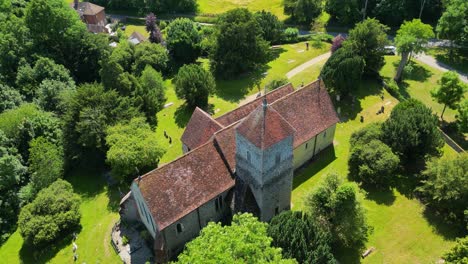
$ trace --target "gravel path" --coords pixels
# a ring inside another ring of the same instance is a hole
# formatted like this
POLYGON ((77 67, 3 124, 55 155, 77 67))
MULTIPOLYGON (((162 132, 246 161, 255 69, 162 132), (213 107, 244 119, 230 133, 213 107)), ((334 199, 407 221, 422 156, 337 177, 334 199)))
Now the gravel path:
POLYGON ((327 53, 320 55, 298 66, 287 73, 286 72, 286 77, 289 79, 298 74, 307 68, 323 60, 327 59, 331 56, 331 52, 327 52, 327 53))
POLYGON ((414 57, 419 61, 430 66, 431 67, 438 69, 444 72, 449 71, 455 71, 463 82, 468 83, 468 79, 467 74, 464 73, 460 71, 458 71, 447 65, 443 63, 437 61, 435 58, 424 53, 417 55, 414 57))

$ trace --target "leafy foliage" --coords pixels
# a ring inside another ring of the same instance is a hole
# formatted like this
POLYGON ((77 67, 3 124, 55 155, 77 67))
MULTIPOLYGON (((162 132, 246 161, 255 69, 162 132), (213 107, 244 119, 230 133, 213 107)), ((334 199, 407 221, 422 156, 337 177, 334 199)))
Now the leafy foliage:
POLYGON ((265 40, 270 42, 272 44, 277 44, 281 41, 283 30, 283 23, 273 14, 267 11, 262 10, 255 13, 254 16, 262 31, 262 36, 265 40))
POLYGON ((378 73, 385 63, 384 58, 384 47, 388 41, 386 32, 389 28, 378 21, 378 20, 369 18, 357 24, 354 28, 350 30, 347 40, 343 43, 344 47, 348 47, 357 55, 361 56, 365 61, 364 73, 369 74, 373 74, 378 73))
POLYGON ((327 88, 340 95, 347 95, 351 90, 360 80, 364 70, 365 64, 364 58, 356 54, 353 50, 348 47, 342 47, 332 54, 323 67, 321 73, 324 82, 327 88))
POLYGON ((23 100, 21 95, 16 89, 12 88, 8 85, 0 84, 0 113, 6 110, 15 108, 21 104, 23 100))
POLYGON ((463 237, 465 238, 458 238, 456 243, 455 246, 445 253, 443 257, 445 261, 445 263, 450 264, 464 264, 468 262, 468 236, 463 237))
POLYGON ((350 140, 350 144, 352 148, 360 145, 368 143, 373 140, 380 140, 382 137, 382 123, 376 122, 367 125, 363 128, 356 131, 352 133, 350 140))
POLYGON ((161 32, 159 28, 156 24, 156 16, 152 13, 146 16, 145 27, 148 33, 149 31, 149 41, 152 43, 161 43, 163 42, 163 38, 161 32))
POLYGON ((296 263, 296 261, 282 258, 281 249, 277 248, 271 246, 272 239, 267 236, 267 224, 260 222, 250 214, 236 214, 233 218, 231 226, 223 226, 219 223, 210 222, 201 232, 200 236, 186 244, 185 250, 178 256, 178 263, 205 263, 209 264, 216 263, 296 263))
POLYGON ((463 153, 453 158, 449 158, 445 157, 440 159, 434 159, 428 162, 423 174, 427 178, 423 181, 423 185, 418 190, 427 200, 431 206, 440 212, 445 218, 446 222, 457 223, 463 223, 463 230, 468 226, 468 220, 464 215, 468 207, 468 154, 463 153))
POLYGON ((165 93, 165 88, 163 79, 160 73, 156 71, 150 66, 146 66, 139 80, 140 84, 137 87, 133 94, 134 99, 135 97, 136 104, 141 105, 140 109, 144 112, 147 119, 150 124, 156 125, 157 121, 156 119, 156 115, 164 106, 166 100, 165 93))
POLYGON ((62 104, 64 95, 71 92, 75 91, 76 87, 75 87, 74 83, 68 83, 60 81, 47 79, 40 83, 39 87, 37 91, 36 99, 34 101, 43 109, 47 111, 55 112, 59 112, 60 105, 62 104))
POLYGON ((135 61, 133 66, 133 70, 136 75, 140 75, 143 70, 145 69, 146 65, 150 65, 156 70, 160 72, 164 72, 167 70, 167 66, 169 59, 168 53, 166 49, 162 46, 158 44, 147 42, 143 42, 136 46, 134 55, 135 61))
POLYGON ((393 110, 389 118, 382 124, 383 141, 392 148, 395 153, 400 156, 401 161, 406 164, 420 158, 423 158, 427 155, 438 155, 441 147, 443 146, 444 142, 438 127, 437 117, 433 115, 432 110, 419 101, 414 99, 409 99, 398 104, 393 110))
POLYGON ((359 144, 351 148, 351 154, 348 160, 350 177, 364 183, 376 186, 380 188, 388 188, 391 183, 399 164, 399 157, 392 152, 391 148, 379 140, 375 140, 375 139, 365 144, 359 144))
POLYGON ((271 91, 276 89, 280 87, 289 83, 289 81, 288 79, 283 77, 284 78, 280 78, 274 79, 268 82, 265 86, 265 87, 267 91, 271 91))
POLYGON ((299 23, 304 24, 310 24, 314 19, 318 17, 322 11, 322 2, 318 0, 284 0, 284 13, 291 16, 292 19, 299 23))
POLYGON ((78 227, 80 223, 80 219, 81 215, 79 209, 80 200, 79 196, 74 193, 71 184, 63 180, 59 179, 46 188, 39 192, 35 200, 31 203, 23 207, 19 216, 18 223, 21 235, 26 243, 32 244, 37 248, 41 248, 46 246, 50 243, 63 237, 69 232, 78 227))
POLYGON ((61 148, 42 137, 38 137, 30 142, 29 157, 28 161, 32 187, 35 193, 47 187, 58 179, 63 177, 64 161, 63 151, 61 148))
POLYGON ((291 27, 287 27, 289 28, 286 28, 283 34, 283 42, 289 43, 293 43, 298 41, 299 35, 299 31, 297 28, 291 27))
POLYGON ((468 131, 468 99, 464 99, 460 104, 458 110, 459 114, 457 117, 458 124, 459 130, 463 133, 467 133, 468 131))
POLYGON ((361 10, 362 6, 360 1, 354 0, 327 0, 325 6, 325 11, 330 14, 333 19, 340 23, 344 25, 352 25, 357 22, 362 18, 361 10))
POLYGON ((468 25, 466 22, 468 18, 468 3, 463 0, 452 0, 446 2, 446 8, 439 20, 437 24, 436 30, 439 38, 448 39, 462 46, 468 46, 468 25))
POLYGON ((268 235, 273 238, 273 246, 282 248, 284 257, 287 258, 294 258, 300 263, 326 263, 328 264, 337 263, 331 251, 330 242, 331 244, 331 235, 320 227, 310 215, 297 211, 286 211, 276 216, 272 219, 268 228, 268 235))
POLYGON ((345 38, 340 34, 333 38, 332 45, 330 51, 333 53, 338 50, 338 49, 342 47, 342 44, 345 40, 345 38))
POLYGON ((160 158, 165 152, 159 145, 157 136, 147 123, 145 123, 144 118, 134 118, 127 124, 118 124, 107 129, 106 143, 109 147, 107 154, 107 161, 110 165, 112 170, 112 174, 121 180, 128 180, 133 178, 139 174, 143 174, 157 167, 160 158))
POLYGON ((368 237, 369 229, 363 207, 358 199, 358 194, 355 185, 348 183, 342 183, 337 174, 329 174, 321 184, 315 190, 306 197, 306 204, 310 212, 325 228, 330 230, 332 235, 333 243, 340 247, 362 249, 368 237))
POLYGON ((216 73, 219 76, 232 78, 240 74, 248 72, 253 70, 267 62, 269 55, 269 50, 268 43, 261 36, 262 30, 255 18, 246 8, 238 8, 228 11, 220 16, 216 25, 216 41, 210 57, 216 73))
POLYGON ((177 62, 184 63, 191 63, 195 61, 198 57, 200 52, 199 48, 199 44, 201 40, 198 30, 197 30, 194 22, 187 18, 179 18, 174 20, 168 25, 167 30, 167 47, 173 57, 177 62))
POLYGON ((464 84, 459 78, 457 72, 449 71, 444 73, 439 81, 439 87, 435 90, 431 92, 432 97, 439 103, 444 105, 444 108, 441 114, 441 118, 443 119, 443 115, 447 106, 451 109, 455 110, 460 102, 464 98, 464 94, 467 89, 467 85, 464 84))
POLYGON ((178 98, 185 99, 188 105, 192 107, 198 106, 202 108, 206 107, 208 104, 208 98, 210 93, 214 91, 215 87, 215 82, 213 77, 211 73, 207 71, 201 66, 194 64, 188 64, 190 65, 185 65, 180 68, 174 81, 176 89, 176 94, 178 98))

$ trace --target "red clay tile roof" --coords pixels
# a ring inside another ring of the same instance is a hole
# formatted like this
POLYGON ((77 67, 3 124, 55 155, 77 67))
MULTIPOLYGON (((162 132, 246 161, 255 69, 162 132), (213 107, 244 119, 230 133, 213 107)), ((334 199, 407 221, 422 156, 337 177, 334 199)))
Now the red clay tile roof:
POLYGON ((235 171, 236 162, 235 158, 236 150, 236 141, 235 128, 238 123, 235 123, 215 133, 213 140, 219 147, 223 156, 226 160, 231 170, 231 171, 235 171))
POLYGON ((320 81, 316 81, 272 103, 272 107, 293 127, 297 130, 294 139, 294 148, 295 148, 334 124, 338 123, 339 119, 329 95, 325 88, 325 85, 320 81))
MULTIPOLYGON (((104 8, 104 7, 88 2, 79 2, 78 5, 78 12, 83 15, 96 15, 105 9, 104 8)), ((71 3, 70 5, 73 9, 74 7, 74 3, 71 3)))
POLYGON ((244 119, 240 123, 236 128, 237 132, 243 136, 260 149, 266 149, 289 136, 294 136, 295 130, 281 115, 270 106, 266 102, 259 106, 250 114, 244 119))
POLYGON ((197 107, 194 111, 191 117, 181 138, 181 140, 185 145, 191 149, 193 149, 207 142, 214 134, 216 132, 224 127, 216 121, 207 113, 197 107))
MULTIPOLYGON (((257 99, 237 108, 232 111, 225 114, 215 119, 224 126, 227 126, 231 124, 240 120, 248 115, 253 111, 260 105, 262 104, 263 97, 256 98, 257 99)), ((270 92, 266 95, 268 103, 271 103, 277 100, 294 91, 294 89, 291 83, 289 83, 270 92)))
POLYGON ((223 192, 233 187, 235 183, 220 154, 218 153, 213 141, 209 142, 171 162, 142 176, 140 182, 136 179, 142 194, 158 226, 160 231, 183 217, 202 205, 211 200, 223 192))

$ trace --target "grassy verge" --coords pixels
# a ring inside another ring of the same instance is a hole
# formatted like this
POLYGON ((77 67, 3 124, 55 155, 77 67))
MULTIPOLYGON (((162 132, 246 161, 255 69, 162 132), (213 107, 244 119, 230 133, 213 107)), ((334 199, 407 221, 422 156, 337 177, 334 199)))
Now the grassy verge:
POLYGON ((428 50, 426 54, 432 55, 437 61, 447 65, 465 74, 468 74, 468 50, 453 49, 453 53, 454 54, 450 55, 450 49, 441 47, 436 47, 428 50))
POLYGON ((258 0, 254 1, 250 0, 198 0, 198 12, 200 15, 209 14, 219 14, 235 8, 239 8, 241 7, 248 8, 249 10, 254 12, 263 10, 268 11, 276 15, 281 21, 287 18, 283 11, 283 0, 258 0))
MULTIPOLYGON (((73 186, 75 192, 79 194, 82 200, 80 210, 82 215, 81 220, 81 229, 78 233, 78 237, 75 243, 79 246, 77 251, 79 263, 117 263, 121 262, 120 258, 115 252, 110 243, 110 234, 112 227, 119 217, 117 212, 119 201, 119 195, 117 191, 109 189, 100 175, 95 172, 79 172, 73 174, 66 178, 73 186)), ((22 238, 17 230, 5 243, 0 249, 0 259, 2 263, 7 263, 11 264, 18 263, 73 263, 73 253, 71 240, 69 236, 55 245, 46 248, 42 251, 38 253, 23 245, 22 238)))

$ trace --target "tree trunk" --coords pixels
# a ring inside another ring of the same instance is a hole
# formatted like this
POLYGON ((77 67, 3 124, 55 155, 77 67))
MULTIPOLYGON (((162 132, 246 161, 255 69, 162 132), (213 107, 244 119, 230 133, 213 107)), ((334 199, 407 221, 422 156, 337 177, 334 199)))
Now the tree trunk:
POLYGON ((441 114, 441 118, 443 121, 443 115, 446 109, 446 105, 447 106, 445 103, 443 110, 441 114))
POLYGON ((411 61, 413 53, 411 52, 409 52, 409 57, 405 65, 405 66, 411 61))
POLYGON ((409 52, 403 52, 401 55, 402 57, 395 76, 394 79, 396 82, 400 82, 402 78, 402 76, 403 70, 408 60, 409 54, 409 52))

